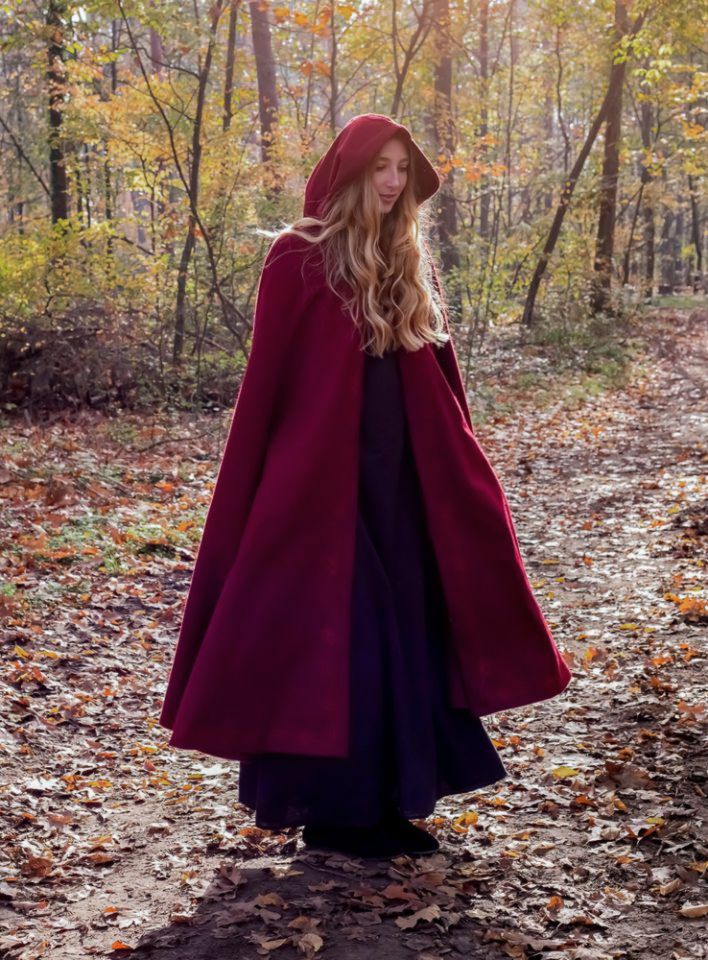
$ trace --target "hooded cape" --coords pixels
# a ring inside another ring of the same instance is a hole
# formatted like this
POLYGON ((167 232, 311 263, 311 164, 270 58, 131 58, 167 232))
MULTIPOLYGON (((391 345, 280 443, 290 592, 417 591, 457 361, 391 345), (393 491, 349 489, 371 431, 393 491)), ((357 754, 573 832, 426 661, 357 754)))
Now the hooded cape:
MULTIPOLYGON (((257 293, 251 351, 237 397, 185 604, 176 649, 159 723, 172 731, 169 744, 235 760, 272 752, 341 757, 348 755, 350 608, 358 498, 359 435, 364 357, 355 326, 308 253, 308 242, 286 234, 273 241, 263 264, 257 293)), ((452 340, 440 347, 432 344, 398 356, 404 403, 425 505, 425 513, 442 581, 451 637, 446 657, 450 704, 481 716, 547 699, 563 692, 571 678, 529 584, 507 501, 497 476, 476 439, 452 340)), ((363 170, 395 132, 406 138, 417 175, 419 204, 438 191, 439 177, 406 128, 383 116, 367 113, 349 121, 314 168, 306 184, 304 213, 318 215, 335 192, 363 170)))

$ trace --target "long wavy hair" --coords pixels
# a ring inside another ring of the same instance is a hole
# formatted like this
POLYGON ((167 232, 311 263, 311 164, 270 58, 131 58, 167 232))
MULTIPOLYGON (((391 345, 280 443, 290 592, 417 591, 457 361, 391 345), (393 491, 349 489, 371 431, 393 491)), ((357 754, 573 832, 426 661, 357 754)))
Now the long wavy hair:
POLYGON ((447 341, 444 294, 435 283, 427 237, 430 229, 429 213, 415 201, 414 165, 409 161, 407 182, 391 210, 381 213, 380 200, 371 177, 375 158, 360 175, 331 198, 322 217, 302 217, 278 231, 258 230, 272 239, 285 235, 298 236, 322 252, 321 264, 328 286, 343 302, 359 331, 363 349, 380 356, 388 349, 418 350, 428 342, 441 344, 447 341), (342 291, 343 285, 350 290, 348 296, 342 291))

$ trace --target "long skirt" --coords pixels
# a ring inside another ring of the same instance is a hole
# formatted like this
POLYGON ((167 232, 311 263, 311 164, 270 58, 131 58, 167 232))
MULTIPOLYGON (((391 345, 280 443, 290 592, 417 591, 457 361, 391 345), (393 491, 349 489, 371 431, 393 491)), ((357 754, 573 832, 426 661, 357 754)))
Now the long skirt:
POLYGON ((351 608, 350 663, 350 748, 346 758, 267 753, 240 762, 239 801, 255 813, 255 825, 270 830, 305 824, 374 825, 391 806, 410 820, 430 816, 439 798, 485 787, 507 776, 507 772, 479 717, 450 705, 446 686, 445 645, 451 643, 441 581, 426 523, 423 501, 407 425, 396 349, 378 357, 365 355, 357 525, 351 608))

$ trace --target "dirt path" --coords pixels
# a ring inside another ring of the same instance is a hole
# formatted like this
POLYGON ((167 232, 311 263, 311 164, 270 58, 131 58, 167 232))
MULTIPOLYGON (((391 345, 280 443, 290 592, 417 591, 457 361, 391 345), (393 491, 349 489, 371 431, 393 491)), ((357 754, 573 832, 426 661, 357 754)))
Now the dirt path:
POLYGON ((109 565, 104 547, 95 582, 80 573, 97 538, 90 528, 71 563, 47 541, 47 525, 87 524, 86 503, 114 524, 145 509, 176 524, 191 490, 173 479, 151 480, 161 493, 138 499, 134 485, 150 472, 151 452, 132 463, 111 454, 99 465, 67 430, 23 435, 7 455, 2 483, 15 485, 8 500, 4 581, 24 548, 18 592, 0 593, 4 657, 0 741, 3 854, 0 887, 0 958, 154 957, 158 960, 201 960, 309 956, 340 958, 526 958, 530 960, 677 960, 706 957, 707 894, 699 885, 708 863, 705 834, 705 677, 708 383, 708 317, 697 313, 655 317, 644 373, 629 386, 574 409, 524 410, 478 434, 508 493, 527 567, 541 605, 575 675, 562 697, 485 719, 511 775, 489 789, 442 800, 426 824, 443 842, 435 856, 375 864, 304 852, 297 831, 277 835, 252 828, 249 814, 236 803, 237 764, 166 748, 166 732, 155 724, 189 570, 188 556, 156 535, 131 565, 109 565), (62 474, 38 479, 37 472, 61 452, 62 474), (40 447, 36 461, 23 453, 29 440, 40 447))

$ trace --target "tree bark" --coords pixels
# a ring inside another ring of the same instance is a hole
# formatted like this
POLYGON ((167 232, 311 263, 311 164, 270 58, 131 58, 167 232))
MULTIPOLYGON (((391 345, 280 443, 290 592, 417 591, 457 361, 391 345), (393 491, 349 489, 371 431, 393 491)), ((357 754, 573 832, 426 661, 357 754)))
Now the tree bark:
POLYGON ((201 139, 204 117, 205 102, 219 20, 223 9, 223 2, 218 0, 211 7, 209 13, 211 19, 209 39, 203 65, 199 68, 195 116, 192 132, 191 148, 192 160, 189 178, 190 211, 188 219, 187 233, 179 265, 178 273, 172 360, 175 365, 179 364, 182 357, 186 316, 186 287, 188 270, 196 239, 197 228, 203 229, 197 218, 200 185, 202 150, 201 139))
POLYGON ((66 0, 49 0, 46 18, 46 22, 49 29, 49 39, 47 51, 48 63, 46 74, 48 89, 49 111, 49 142, 51 217, 53 224, 69 218, 69 196, 66 160, 62 139, 63 115, 63 104, 65 92, 64 43, 66 0))
POLYGON ((240 0, 231 0, 229 10, 229 17, 225 71, 222 128, 225 132, 230 128, 232 113, 233 82, 235 63, 235 50, 236 30, 240 0))
MULTIPOLYGON (((624 80, 626 72, 626 62, 623 58, 619 63, 613 63, 608 92, 609 98, 606 117, 606 125, 594 265, 594 277, 591 307, 594 314, 609 309, 611 300, 612 275, 621 136, 621 126, 624 80)), ((626 7, 627 0, 615 0, 615 19, 614 28, 616 44, 626 34, 628 26, 626 7)))
MULTIPOLYGON (((456 246, 457 216, 454 189, 454 168, 452 164, 455 151, 455 134, 452 110, 452 74, 453 70, 450 5, 449 0, 436 0, 433 8, 434 34, 434 99, 432 125, 434 129, 437 155, 443 158, 444 168, 441 187, 437 199, 437 228, 439 241, 441 267, 445 273, 459 267, 459 253, 456 246)), ((449 285, 448 300, 452 315, 459 318, 461 314, 461 293, 458 281, 449 285)))
MULTIPOLYGON (((642 162, 639 192, 631 231, 624 258, 623 283, 628 284, 631 280, 631 262, 636 226, 640 212, 643 223, 643 240, 642 244, 643 262, 643 269, 640 276, 640 290, 642 299, 652 298, 653 293, 655 261, 655 235, 654 212, 648 188, 653 179, 648 162, 642 162)), ((639 104, 639 128, 644 150, 648 155, 653 146, 653 111, 651 102, 646 98, 639 104)), ((648 88, 645 92, 648 97, 648 88)))
POLYGON ((690 173, 688 177, 689 195, 691 211, 691 237, 694 245, 696 256, 696 271, 697 277, 691 280, 691 284, 695 292, 702 285, 703 279, 703 257, 701 223, 699 200, 699 189, 697 185, 696 178, 690 173))
POLYGON ((330 52, 329 75, 330 90, 329 97, 329 112, 330 128, 333 138, 342 125, 340 114, 338 72, 338 42, 335 18, 335 4, 331 3, 329 7, 330 27, 330 52))
MULTIPOLYGON (((273 175, 273 146, 279 114, 279 101, 276 80, 276 66, 272 48, 271 27, 268 15, 268 6, 259 0, 250 0, 249 7, 251 22, 253 47, 256 67, 259 101, 259 113, 261 136, 261 159, 273 175)), ((274 181, 267 191, 276 194, 280 191, 280 184, 274 181)))
MULTIPOLYGON (((671 208, 665 206, 661 220, 661 231, 659 243, 659 276, 660 280, 658 290, 659 295, 670 294, 673 290, 673 281, 674 277, 672 231, 674 227, 675 215, 671 208)), ((664 181, 666 177, 664 172, 664 181)))
MULTIPOLYGON (((478 151, 480 162, 484 168, 488 161, 489 145, 486 138, 489 132, 488 86, 489 82, 489 0, 480 0, 479 7, 479 76, 480 80, 479 133, 480 142, 478 151)), ((490 219, 490 203, 489 180, 488 176, 483 175, 480 181, 480 198, 479 235, 484 239, 489 239, 490 219)))

